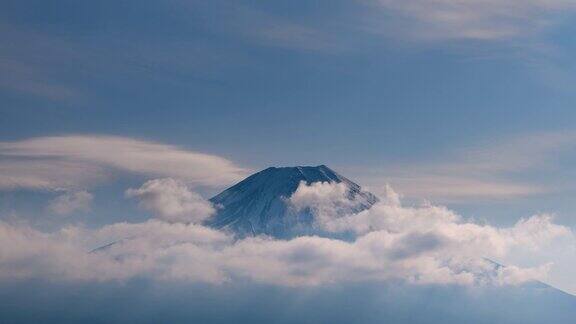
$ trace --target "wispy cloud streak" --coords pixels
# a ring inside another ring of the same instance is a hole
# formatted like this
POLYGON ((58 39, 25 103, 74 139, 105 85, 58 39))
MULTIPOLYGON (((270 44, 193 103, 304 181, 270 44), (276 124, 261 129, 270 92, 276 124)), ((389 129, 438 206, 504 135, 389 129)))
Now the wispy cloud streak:
POLYGON ((365 182, 372 186, 377 186, 383 182, 389 182, 403 194, 412 198, 422 198, 445 202, 454 202, 491 200, 516 198, 549 193, 564 189, 545 181, 532 180, 528 175, 540 174, 560 169, 558 164, 561 157, 570 153, 576 146, 576 133, 572 131, 555 131, 553 132, 542 132, 485 142, 476 146, 445 153, 424 162, 411 162, 386 166, 372 174, 365 182))
POLYGON ((576 2, 568 0, 429 0, 375 0, 370 2, 384 12, 395 14, 400 19, 403 29, 404 36, 429 40, 467 39, 472 40, 502 40, 535 35, 551 25, 555 22, 554 16, 558 16, 576 10, 576 2))
POLYGON ((227 185, 242 178, 248 171, 219 156, 196 152, 169 145, 117 136, 71 135, 67 136, 42 137, 13 142, 0 142, 0 188, 23 188, 52 189, 89 186, 99 181, 103 181, 112 176, 113 172, 125 172, 152 177, 174 177, 195 185, 214 187, 227 185))

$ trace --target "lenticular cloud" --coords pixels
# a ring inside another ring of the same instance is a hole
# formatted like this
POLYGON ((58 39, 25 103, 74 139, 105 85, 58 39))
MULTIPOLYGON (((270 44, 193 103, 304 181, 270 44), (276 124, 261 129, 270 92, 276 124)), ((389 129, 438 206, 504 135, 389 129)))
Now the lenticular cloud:
MULTIPOLYGON (((0 278, 4 280, 18 278, 47 278, 61 280, 78 280, 101 281, 147 278, 158 280, 181 280, 217 284, 238 280, 250 280, 254 282, 286 286, 319 285, 349 282, 401 280, 416 284, 505 285, 543 279, 551 265, 547 264, 529 268, 497 265, 489 259, 503 259, 513 251, 532 251, 545 248, 560 241, 573 243, 573 233, 566 227, 555 224, 549 215, 538 215, 520 221, 512 227, 501 228, 465 221, 457 214, 442 206, 404 207, 394 192, 389 191, 392 197, 374 205, 371 209, 354 214, 344 215, 337 210, 343 191, 329 183, 309 185, 302 183, 294 196, 286 201, 319 213, 315 224, 329 234, 322 236, 302 236, 287 240, 280 240, 265 236, 238 238, 232 234, 189 222, 166 221, 161 217, 141 223, 115 223, 94 230, 72 225, 51 233, 42 232, 25 225, 0 222, 0 278), (348 233, 346 240, 336 238, 338 233, 348 233)), ((160 187, 150 185, 139 189, 143 193, 160 187)), ((171 190, 181 195, 183 190, 171 190)), ((192 194, 186 191, 186 198, 192 194)))

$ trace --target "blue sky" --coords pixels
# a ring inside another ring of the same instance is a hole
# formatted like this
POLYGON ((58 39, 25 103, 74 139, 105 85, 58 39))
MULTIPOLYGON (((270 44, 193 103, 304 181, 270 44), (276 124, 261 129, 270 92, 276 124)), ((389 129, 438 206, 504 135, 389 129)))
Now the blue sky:
MULTIPOLYGON (((0 134, 5 142, 49 135, 86 134, 116 135, 151 140, 225 157, 246 168, 257 170, 272 165, 327 164, 368 185, 379 186, 393 178, 390 166, 449 162, 471 149, 487 149, 502 142, 519 141, 544 133, 571 132, 576 115, 571 108, 576 96, 573 91, 571 6, 561 1, 547 5, 534 1, 524 5, 511 1, 490 8, 454 8, 441 4, 433 10, 455 16, 454 21, 419 17, 416 13, 385 1, 348 2, 340 1, 291 2, 285 5, 251 1, 245 2, 151 1, 82 3, 63 1, 48 4, 41 1, 6 1, 2 13, 2 70, 0 134), (524 19, 498 13, 509 6, 528 16, 524 19), (473 9, 479 13, 471 23, 464 18, 473 9), (365 170, 373 170, 382 175, 376 182, 365 170), (533 26, 541 19, 543 26, 533 26)), ((537 170, 565 180, 570 171, 570 147, 564 148, 561 166, 552 170, 537 170)), ((548 210, 553 206, 566 213, 572 207, 567 199, 559 206, 555 203, 529 207, 548 210)), ((424 11, 426 1, 412 1, 424 11)), ((524 174, 516 178, 527 182, 532 175, 524 174)))
MULTIPOLYGON (((147 180, 166 176, 181 178, 205 196, 215 193, 251 172, 271 166, 326 164, 379 194, 389 183, 415 205, 427 200, 449 206, 465 216, 508 227, 519 219, 543 212, 554 214, 557 222, 574 228, 576 136, 575 45, 574 37, 576 6, 570 1, 426 1, 422 0, 312 1, 271 2, 267 1, 15 1, 5 0, 0 6, 0 171, 0 209, 3 219, 24 218, 40 227, 54 228, 63 224, 79 222, 94 226, 116 221, 146 218, 124 194, 125 189, 138 186, 147 180), (51 204, 64 192, 86 192, 89 196, 69 196, 90 208, 72 208, 71 217, 61 218, 51 204), (122 156, 123 149, 142 149, 141 164, 122 156), (159 155, 170 156, 167 167, 160 167, 159 155)), ((565 277, 556 281, 576 289, 565 277)))

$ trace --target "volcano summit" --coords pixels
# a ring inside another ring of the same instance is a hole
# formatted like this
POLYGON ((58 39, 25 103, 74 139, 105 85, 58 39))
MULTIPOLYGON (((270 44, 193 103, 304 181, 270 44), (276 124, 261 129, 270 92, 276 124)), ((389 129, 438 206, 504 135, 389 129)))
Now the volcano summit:
POLYGON ((325 165, 318 166, 271 167, 252 175, 235 185, 227 189, 209 200, 218 207, 218 212, 208 225, 221 229, 228 229, 242 236, 264 234, 279 237, 288 237, 299 234, 308 234, 314 231, 313 216, 311 209, 296 210, 290 206, 288 200, 296 191, 300 185, 321 182, 344 184, 346 189, 346 198, 352 203, 345 212, 352 213, 358 212, 369 208, 378 201, 377 197, 367 191, 363 191, 359 185, 340 175, 325 165))

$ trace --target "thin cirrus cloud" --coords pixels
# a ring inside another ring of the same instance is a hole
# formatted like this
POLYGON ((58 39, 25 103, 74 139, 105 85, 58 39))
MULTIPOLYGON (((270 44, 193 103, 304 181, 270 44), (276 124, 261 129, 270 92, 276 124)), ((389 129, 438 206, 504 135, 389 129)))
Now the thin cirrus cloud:
POLYGON ((87 94, 76 85, 62 77, 63 67, 76 63, 81 55, 90 55, 91 60, 85 60, 93 64, 94 60, 92 52, 80 49, 78 45, 55 36, 30 30, 17 25, 1 22, 0 27, 0 38, 5 45, 0 56, 0 89, 6 90, 13 93, 60 103, 70 103, 82 99, 87 94), (27 42, 20 42, 24 38, 27 42))
POLYGON ((329 34, 318 29, 284 20, 255 10, 244 8, 243 13, 238 20, 239 29, 244 35, 261 44, 290 49, 309 51, 335 51, 339 49, 337 43, 329 34))
POLYGON ((35 96, 54 101, 69 101, 81 96, 80 91, 64 84, 52 81, 45 71, 36 70, 15 59, 9 59, 0 57, 0 69, 3 73, 0 77, 0 88, 22 94, 35 96))
POLYGON ((186 150, 175 146, 117 136, 70 135, 66 136, 41 137, 11 142, 0 142, 0 188, 59 189, 75 189, 88 187, 111 177, 114 172, 125 172, 152 177, 174 177, 195 185, 213 187, 224 186, 242 178, 248 171, 219 156, 186 150))
POLYGON ((569 0, 412 0, 399 1, 395 0, 372 0, 370 3, 387 13, 392 13, 402 26, 402 34, 417 38, 432 40, 460 40, 464 39, 475 40, 502 40, 530 36, 537 34, 554 24, 558 16, 567 13, 573 13, 576 9, 576 2, 569 0))
POLYGON ((443 154, 439 154, 440 158, 423 163, 417 162, 386 166, 383 170, 365 170, 364 178, 370 174, 365 183, 376 188, 383 182, 390 183, 404 195, 413 198, 423 198, 445 203, 480 201, 488 201, 518 198, 557 192, 571 189, 549 181, 563 176, 564 169, 558 165, 562 159, 569 158, 576 147, 576 133, 572 131, 552 131, 521 135, 493 141, 443 154), (531 179, 530 176, 546 174, 546 179, 531 179))

